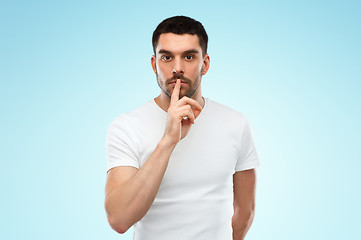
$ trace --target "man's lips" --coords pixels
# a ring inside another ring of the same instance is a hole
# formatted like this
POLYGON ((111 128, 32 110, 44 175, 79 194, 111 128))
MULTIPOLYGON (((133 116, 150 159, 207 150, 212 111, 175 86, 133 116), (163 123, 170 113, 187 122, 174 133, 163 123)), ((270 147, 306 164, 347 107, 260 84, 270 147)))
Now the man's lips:
MULTIPOLYGON (((176 82, 176 80, 174 80, 169 83, 170 84, 175 84, 176 82)), ((181 83, 188 83, 185 81, 181 80, 181 83)))

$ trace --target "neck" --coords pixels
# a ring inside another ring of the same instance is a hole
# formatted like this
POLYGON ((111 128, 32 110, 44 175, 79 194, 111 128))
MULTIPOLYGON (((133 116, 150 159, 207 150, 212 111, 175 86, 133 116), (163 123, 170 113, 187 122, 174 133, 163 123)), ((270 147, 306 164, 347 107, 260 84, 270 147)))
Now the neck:
MULTIPOLYGON (((157 97, 154 99, 158 106, 163 109, 163 110, 167 112, 168 109, 170 104, 170 98, 162 92, 161 93, 158 97, 157 97)), ((205 104, 205 100, 204 99, 201 95, 201 92, 196 91, 192 97, 191 98, 197 101, 202 107, 203 108, 205 104)))

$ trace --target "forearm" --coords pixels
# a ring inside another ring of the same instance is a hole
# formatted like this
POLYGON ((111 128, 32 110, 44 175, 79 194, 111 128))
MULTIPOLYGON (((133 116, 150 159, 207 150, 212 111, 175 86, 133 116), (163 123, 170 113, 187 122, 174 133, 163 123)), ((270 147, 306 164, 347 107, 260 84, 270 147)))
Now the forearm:
POLYGON ((233 240, 242 240, 244 239, 252 224, 254 217, 254 212, 249 212, 251 213, 235 213, 233 216, 232 220, 233 236, 233 240))
POLYGON ((147 212, 151 206, 155 198, 158 191, 169 161, 172 152, 175 146, 162 139, 157 146, 151 155, 137 173, 125 183, 111 192, 105 200, 105 206, 109 221, 110 221, 113 228, 120 229, 119 232, 124 232, 143 217, 147 212))

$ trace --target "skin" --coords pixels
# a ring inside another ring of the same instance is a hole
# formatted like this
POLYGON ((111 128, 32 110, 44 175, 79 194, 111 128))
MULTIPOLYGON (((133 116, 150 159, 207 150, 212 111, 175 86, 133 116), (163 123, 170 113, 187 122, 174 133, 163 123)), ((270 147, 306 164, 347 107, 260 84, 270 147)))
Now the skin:
MULTIPOLYGON (((202 54, 202 50, 199 44, 198 36, 188 34, 178 35, 171 33, 160 34, 155 56, 151 56, 151 64, 157 79, 158 84, 161 89, 161 94, 155 98, 156 103, 167 113, 167 120, 165 130, 162 138, 153 152, 140 169, 132 167, 115 167, 108 171, 105 189, 105 208, 110 226, 119 233, 124 233, 137 222, 142 219, 152 205, 158 191, 172 153, 175 147, 187 134, 202 110, 204 103, 201 93, 201 77, 206 74, 209 68, 210 60, 208 54, 202 54)), ((253 221, 255 193, 255 170, 250 170, 237 172, 233 175, 234 191, 234 215, 232 219, 233 239, 239 240, 244 238, 253 221)))
POLYGON ((254 217, 255 213, 255 202, 256 180, 256 173, 254 168, 249 170, 241 171, 236 172, 233 176, 233 180, 234 202, 234 214, 232 218, 233 240, 243 240, 245 237, 253 222, 254 217))
POLYGON ((208 54, 203 54, 199 43, 199 39, 197 35, 193 35, 187 34, 179 35, 171 33, 166 33, 160 35, 156 51, 156 55, 151 56, 151 64, 154 72, 157 78, 157 82, 161 89, 161 93, 155 100, 156 102, 163 110, 168 111, 171 95, 174 90, 175 85, 170 83, 175 81, 178 78, 182 80, 179 96, 179 100, 186 96, 195 100, 203 107, 204 103, 201 93, 201 77, 207 73, 210 65, 210 58, 208 54))

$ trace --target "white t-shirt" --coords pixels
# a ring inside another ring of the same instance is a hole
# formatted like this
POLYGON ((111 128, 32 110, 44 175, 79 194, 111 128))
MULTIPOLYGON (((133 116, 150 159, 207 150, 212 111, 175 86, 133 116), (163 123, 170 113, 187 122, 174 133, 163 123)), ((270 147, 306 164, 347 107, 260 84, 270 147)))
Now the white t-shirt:
MULTIPOLYGON (((233 176, 235 172, 254 168, 260 165, 254 143, 251 127, 248 120, 243 114, 209 99, 205 97, 205 106, 185 138, 178 143, 170 157, 168 166, 156 197, 151 207, 144 217, 134 225, 134 240, 210 240, 232 240, 232 232, 231 221, 233 214, 233 176)), ((114 120, 109 128, 106 140, 107 171, 116 166, 132 166, 139 169, 149 157, 161 139, 166 125, 167 113, 158 106, 153 99, 142 106, 128 113, 121 115, 114 120)))

